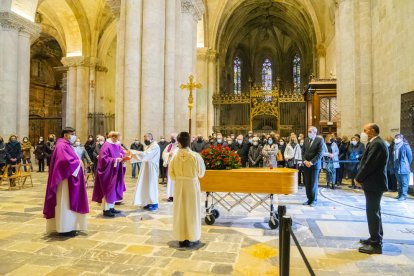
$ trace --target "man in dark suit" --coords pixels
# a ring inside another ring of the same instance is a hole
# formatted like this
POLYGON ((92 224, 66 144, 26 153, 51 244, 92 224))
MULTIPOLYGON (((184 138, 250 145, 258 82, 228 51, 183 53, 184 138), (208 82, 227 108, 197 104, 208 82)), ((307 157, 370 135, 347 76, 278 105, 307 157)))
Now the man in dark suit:
POLYGON ((364 245, 359 248, 359 252, 370 254, 382 254, 382 245, 383 233, 380 204, 383 193, 388 190, 386 165, 388 161, 388 150, 386 144, 379 136, 380 131, 378 125, 371 123, 364 126, 364 132, 368 137, 368 144, 361 160, 359 168, 355 178, 355 183, 362 186, 366 200, 366 211, 370 238, 365 240, 361 239, 360 243, 364 245))
POLYGON ((302 153, 304 168, 303 166, 304 178, 304 184, 306 188, 306 193, 308 200, 303 203, 303 205, 309 205, 312 207, 316 206, 317 202, 318 186, 319 178, 319 174, 321 167, 321 160, 323 153, 323 139, 316 136, 317 132, 316 127, 312 126, 308 130, 308 138, 305 139, 304 144, 302 148, 302 153))

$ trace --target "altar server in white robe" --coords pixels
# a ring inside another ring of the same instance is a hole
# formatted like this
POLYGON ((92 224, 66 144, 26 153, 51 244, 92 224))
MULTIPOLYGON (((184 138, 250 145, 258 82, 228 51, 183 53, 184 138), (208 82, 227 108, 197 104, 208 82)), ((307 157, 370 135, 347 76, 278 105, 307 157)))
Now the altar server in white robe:
POLYGON ((152 211, 156 211, 158 208, 158 182, 159 168, 160 152, 160 148, 156 141, 153 139, 153 135, 150 133, 144 134, 144 151, 139 151, 131 150, 132 157, 131 162, 142 162, 137 184, 133 203, 134 205, 143 206, 144 209, 152 211))
POLYGON ((168 203, 173 201, 174 187, 174 183, 168 175, 168 165, 171 160, 178 150, 177 134, 172 132, 171 137, 171 141, 164 150, 162 156, 163 161, 164 159, 163 165, 166 169, 167 177, 167 199, 168 203))
POLYGON ((201 235, 201 202, 199 178, 203 177, 205 172, 205 165, 203 159, 198 153, 194 152, 189 149, 191 138, 188 132, 181 132, 177 138, 180 148, 171 161, 169 165, 169 176, 174 182, 173 226, 173 232, 174 236, 179 242, 180 247, 192 247, 199 244, 201 235))

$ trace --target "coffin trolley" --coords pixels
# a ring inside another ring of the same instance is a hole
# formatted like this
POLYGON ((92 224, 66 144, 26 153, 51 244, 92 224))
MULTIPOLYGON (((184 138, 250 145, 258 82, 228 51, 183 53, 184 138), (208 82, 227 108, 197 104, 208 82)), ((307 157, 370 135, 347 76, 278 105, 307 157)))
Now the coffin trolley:
POLYGON ((287 195, 296 193, 298 189, 298 171, 294 169, 284 168, 241 168, 243 169, 223 170, 207 170, 204 177, 200 179, 201 187, 201 191, 206 192, 206 198, 205 202, 206 214, 205 221, 207 225, 213 225, 220 215, 219 210, 215 207, 220 206, 229 211, 239 205, 249 212, 260 206, 264 207, 270 214, 268 225, 272 229, 276 229, 279 224, 277 210, 274 206, 274 195, 279 194, 287 195))

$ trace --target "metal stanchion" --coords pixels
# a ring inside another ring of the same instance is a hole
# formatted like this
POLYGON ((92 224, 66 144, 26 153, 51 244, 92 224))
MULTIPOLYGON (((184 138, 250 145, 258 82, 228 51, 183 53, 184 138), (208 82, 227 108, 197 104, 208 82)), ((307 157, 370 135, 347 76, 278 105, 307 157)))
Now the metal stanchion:
POLYGON ((290 216, 283 216, 281 219, 281 225, 279 226, 282 230, 281 231, 282 237, 278 237, 282 239, 282 249, 279 253, 281 257, 280 270, 280 275, 283 276, 287 276, 289 275, 290 263, 290 229, 292 225, 292 220, 290 216))
POLYGON ((278 208, 279 227, 279 275, 281 275, 281 271, 282 255, 281 253, 283 252, 282 243, 282 235, 283 235, 282 231, 283 227, 282 226, 283 222, 282 218, 286 215, 286 206, 284 205, 279 205, 278 208))

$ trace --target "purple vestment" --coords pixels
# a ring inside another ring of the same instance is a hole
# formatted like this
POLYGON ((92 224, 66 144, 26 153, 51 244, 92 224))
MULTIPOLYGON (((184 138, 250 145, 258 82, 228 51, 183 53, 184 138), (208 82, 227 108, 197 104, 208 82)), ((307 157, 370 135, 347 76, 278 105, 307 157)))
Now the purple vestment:
POLYGON ((123 194, 126 189, 124 180, 125 168, 122 162, 115 163, 116 158, 122 157, 126 156, 125 155, 122 148, 119 144, 115 144, 110 142, 105 142, 100 150, 96 172, 93 195, 92 200, 99 203, 102 203, 102 199, 105 197, 106 202, 111 204, 115 202, 123 199, 123 194))
POLYGON ((86 189, 86 182, 84 176, 83 170, 81 167, 76 177, 72 175, 76 170, 80 164, 80 161, 74 150, 68 141, 60 137, 57 142, 50 161, 49 173, 46 192, 43 214, 46 219, 50 219, 55 217, 55 210, 57 199, 56 195, 58 186, 63 180, 67 179, 68 183, 69 194, 70 210, 81 214, 85 214, 89 212, 87 192, 86 189))

